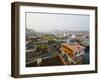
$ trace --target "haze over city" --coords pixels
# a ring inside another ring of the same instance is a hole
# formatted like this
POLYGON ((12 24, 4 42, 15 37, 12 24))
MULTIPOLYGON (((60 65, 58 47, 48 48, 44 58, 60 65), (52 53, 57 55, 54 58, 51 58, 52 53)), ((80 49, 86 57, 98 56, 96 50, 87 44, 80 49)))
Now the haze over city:
POLYGON ((78 15, 72 14, 74 15, 68 14, 57 14, 43 13, 26 13, 26 28, 36 30, 34 31, 42 32, 55 30, 59 30, 64 31, 62 30, 75 31, 89 31, 89 25, 90 27, 89 23, 90 19, 89 15, 78 15))

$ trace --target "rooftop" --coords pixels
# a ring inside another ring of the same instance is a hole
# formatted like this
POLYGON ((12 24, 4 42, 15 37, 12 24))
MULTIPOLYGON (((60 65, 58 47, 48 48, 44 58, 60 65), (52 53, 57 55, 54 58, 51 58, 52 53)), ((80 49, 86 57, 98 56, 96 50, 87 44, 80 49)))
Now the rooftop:
POLYGON ((64 43, 60 45, 62 45, 63 46, 59 49, 62 51, 74 61, 77 62, 77 60, 81 60, 83 58, 78 57, 81 59, 77 59, 75 56, 76 52, 80 50, 80 49, 84 49, 85 47, 77 44, 71 45, 64 43))
POLYGON ((74 52, 75 52, 83 48, 84 50, 85 47, 78 44, 71 44, 73 45, 69 44, 63 43, 60 45, 65 45, 63 46, 67 47, 74 52))

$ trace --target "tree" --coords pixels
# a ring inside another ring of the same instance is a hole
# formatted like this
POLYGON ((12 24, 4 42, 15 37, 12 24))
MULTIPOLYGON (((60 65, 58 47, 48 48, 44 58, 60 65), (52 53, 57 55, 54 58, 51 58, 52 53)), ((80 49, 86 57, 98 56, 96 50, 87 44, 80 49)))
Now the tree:
POLYGON ((48 51, 48 45, 44 44, 40 44, 37 46, 37 50, 36 51, 44 53, 47 53, 48 51))

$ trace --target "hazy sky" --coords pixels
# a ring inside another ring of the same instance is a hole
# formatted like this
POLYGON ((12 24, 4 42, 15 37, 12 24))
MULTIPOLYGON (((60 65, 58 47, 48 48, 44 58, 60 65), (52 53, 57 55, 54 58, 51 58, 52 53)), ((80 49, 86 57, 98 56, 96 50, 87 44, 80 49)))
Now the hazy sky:
POLYGON ((89 29, 89 25, 90 27, 89 23, 90 19, 89 15, 75 15, 65 14, 67 15, 61 14, 63 15, 59 14, 51 14, 45 13, 47 14, 41 13, 26 13, 26 27, 30 29, 33 29, 40 32, 48 31, 57 30, 62 30, 77 31, 83 30, 88 31, 89 29))

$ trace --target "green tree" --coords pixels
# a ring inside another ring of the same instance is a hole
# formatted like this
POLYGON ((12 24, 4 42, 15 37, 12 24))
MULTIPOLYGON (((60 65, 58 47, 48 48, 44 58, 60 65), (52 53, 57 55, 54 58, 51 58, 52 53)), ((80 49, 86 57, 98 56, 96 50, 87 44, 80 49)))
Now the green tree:
POLYGON ((40 44, 37 46, 37 50, 36 51, 44 53, 47 53, 48 51, 48 45, 44 44, 40 44))

